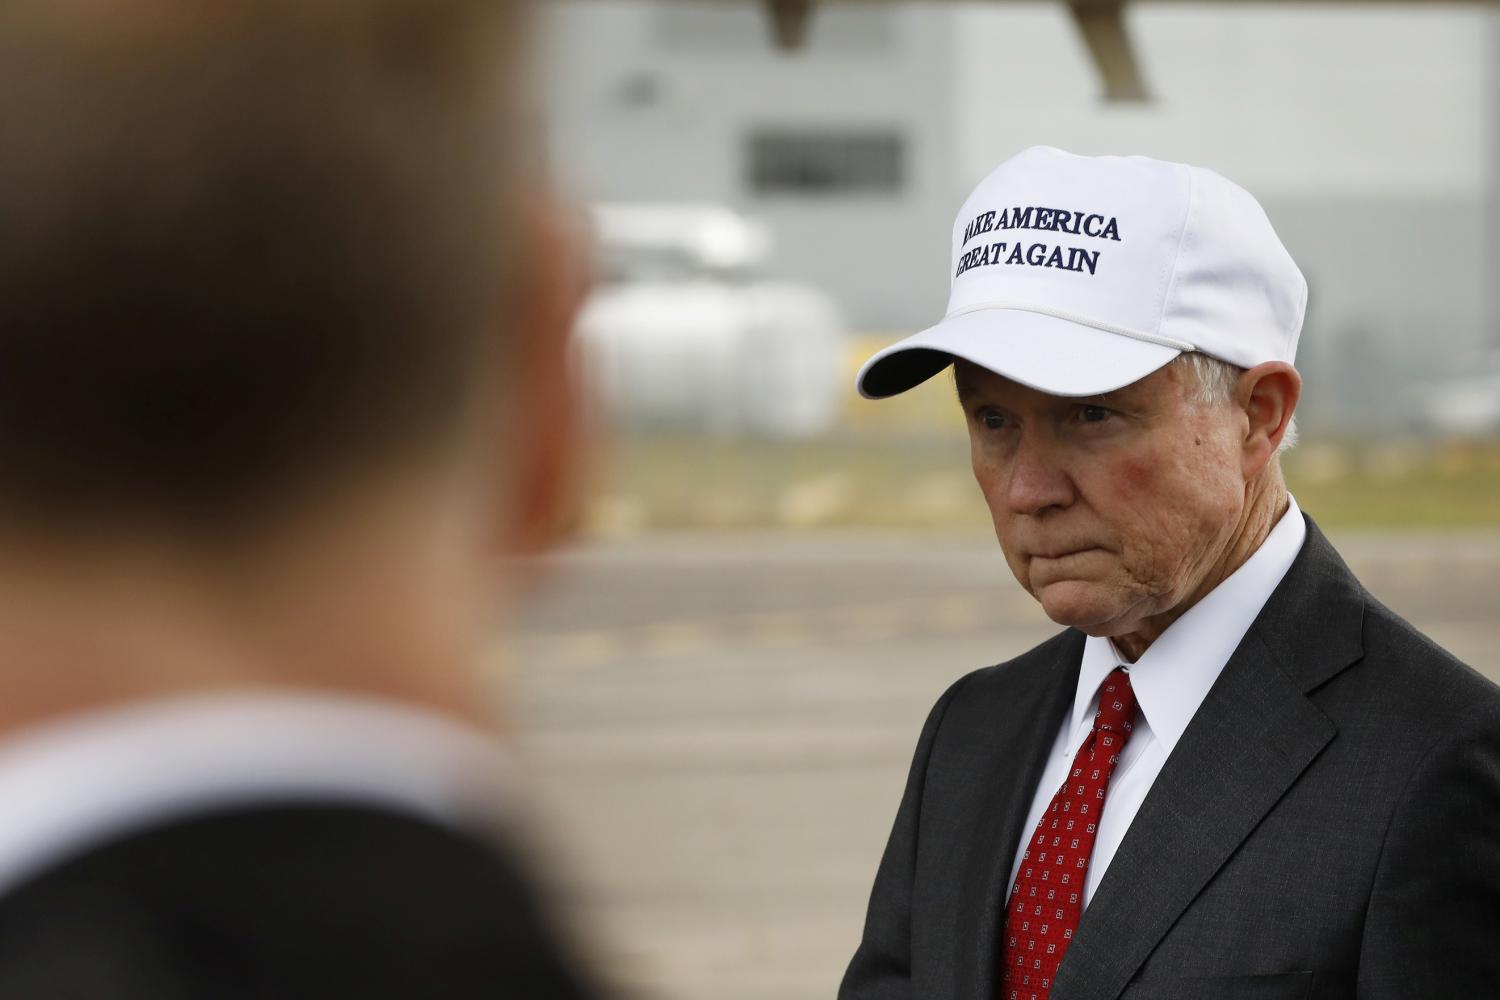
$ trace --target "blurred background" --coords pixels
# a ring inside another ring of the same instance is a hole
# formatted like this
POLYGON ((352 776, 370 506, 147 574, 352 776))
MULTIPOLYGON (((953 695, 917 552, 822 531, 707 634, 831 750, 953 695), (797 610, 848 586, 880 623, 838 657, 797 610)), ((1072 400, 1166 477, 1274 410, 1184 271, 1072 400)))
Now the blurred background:
POLYGON ((922 718, 956 676, 1018 653, 1056 630, 1009 577, 968 471, 964 433, 948 376, 878 405, 854 396, 852 374, 871 351, 938 320, 946 305, 950 224, 962 199, 998 162, 1034 143, 1085 153, 1140 153, 1213 167, 1256 194, 1311 285, 1301 349, 1303 442, 1285 458, 1292 489, 1378 597, 1493 678, 1500 539, 1500 6, 1482 3, 1130 3, 1123 8, 1055 3, 548 0, 543 16, 542 90, 550 155, 596 230, 598 284, 579 324, 579 359, 597 394, 601 458, 577 543, 550 562, 505 659, 518 731, 568 908, 627 995, 782 1000, 832 996, 861 929, 864 904, 922 718))

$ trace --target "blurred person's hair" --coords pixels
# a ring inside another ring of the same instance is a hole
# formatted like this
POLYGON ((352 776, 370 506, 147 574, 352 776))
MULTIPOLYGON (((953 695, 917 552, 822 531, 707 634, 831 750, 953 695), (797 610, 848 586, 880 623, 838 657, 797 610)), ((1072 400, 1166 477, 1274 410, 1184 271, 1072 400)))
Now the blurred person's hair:
POLYGON ((175 528, 229 529, 316 486, 330 486, 435 444, 476 397, 478 370, 503 367, 506 304, 519 278, 514 221, 521 169, 515 3, 501 0, 148 0, 123 5, 71 0, 16 0, 0 16, 0 517, 62 528, 168 518, 175 528))

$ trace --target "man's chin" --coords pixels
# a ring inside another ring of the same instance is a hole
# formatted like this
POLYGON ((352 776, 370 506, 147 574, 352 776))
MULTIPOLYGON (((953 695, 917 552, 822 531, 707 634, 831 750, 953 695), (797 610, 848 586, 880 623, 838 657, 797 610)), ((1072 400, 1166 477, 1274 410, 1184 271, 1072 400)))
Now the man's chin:
POLYGON ((1033 592, 1045 614, 1057 624, 1078 629, 1090 635, 1109 635, 1118 630, 1113 627, 1118 621, 1122 611, 1117 602, 1098 585, 1083 581, 1067 580, 1048 584, 1033 592))

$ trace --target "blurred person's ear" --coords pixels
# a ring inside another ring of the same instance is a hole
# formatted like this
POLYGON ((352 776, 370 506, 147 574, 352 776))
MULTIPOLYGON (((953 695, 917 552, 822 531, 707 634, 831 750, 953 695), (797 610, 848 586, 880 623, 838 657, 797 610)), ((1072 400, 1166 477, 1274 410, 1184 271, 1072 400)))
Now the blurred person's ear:
POLYGON ((502 319, 518 333, 515 352, 506 362, 518 366, 505 377, 517 397, 509 418, 515 423, 505 437, 516 456, 510 468, 510 507, 502 540, 509 555, 538 554, 572 533, 581 517, 582 501, 585 402, 571 344, 576 317, 591 284, 582 214, 549 193, 526 205, 523 242, 528 258, 521 266, 522 279, 515 298, 516 314, 502 319))

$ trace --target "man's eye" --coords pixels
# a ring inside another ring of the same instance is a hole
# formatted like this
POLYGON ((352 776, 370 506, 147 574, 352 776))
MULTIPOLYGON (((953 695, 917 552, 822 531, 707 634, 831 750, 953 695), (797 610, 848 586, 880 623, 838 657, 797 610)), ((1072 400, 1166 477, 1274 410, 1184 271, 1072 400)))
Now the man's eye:
POLYGON ((1081 420, 1086 423, 1096 423, 1104 421, 1111 415, 1111 411, 1103 407, 1095 406, 1085 406, 1080 408, 1079 415, 1081 420))
POLYGON ((979 419, 983 426, 989 429, 996 430, 1005 427, 1005 420, 1004 415, 992 410, 986 410, 981 412, 979 419))

